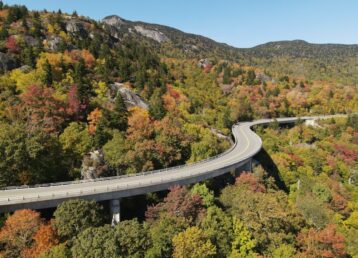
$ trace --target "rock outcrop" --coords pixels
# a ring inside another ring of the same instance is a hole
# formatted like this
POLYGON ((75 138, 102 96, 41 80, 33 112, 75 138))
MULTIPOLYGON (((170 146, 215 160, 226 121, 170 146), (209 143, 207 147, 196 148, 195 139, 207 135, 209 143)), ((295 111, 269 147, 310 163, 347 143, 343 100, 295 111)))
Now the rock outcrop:
POLYGON ((87 32, 83 23, 83 22, 80 21, 75 19, 70 19, 72 20, 67 21, 66 26, 66 31, 69 33, 75 34, 81 36, 81 37, 85 37, 87 36, 87 32))
POLYGON ((125 24, 125 21, 120 17, 116 15, 113 15, 105 17, 102 21, 107 24, 112 26, 120 28, 121 26, 121 25, 125 24))
POLYGON ((63 41, 61 37, 57 36, 52 36, 50 37, 46 40, 47 46, 48 49, 52 51, 57 51, 59 47, 62 42, 63 41))
POLYGON ((144 36, 152 39, 160 43, 164 42, 169 41, 169 39, 165 34, 161 32, 156 30, 152 30, 146 29, 143 27, 138 25, 133 28, 139 33, 144 36))
POLYGON ((94 179, 104 175, 108 170, 108 168, 106 164, 105 164, 103 152, 99 150, 95 150, 95 151, 90 152, 83 157, 81 169, 81 175, 82 179, 94 179))
POLYGON ((117 94, 121 94, 121 95, 125 102, 127 107, 133 107, 135 106, 147 109, 149 108, 149 106, 143 98, 128 88, 124 86, 124 84, 115 82, 117 83, 114 83, 109 85, 110 89, 109 94, 107 97, 113 101, 117 96, 117 94))

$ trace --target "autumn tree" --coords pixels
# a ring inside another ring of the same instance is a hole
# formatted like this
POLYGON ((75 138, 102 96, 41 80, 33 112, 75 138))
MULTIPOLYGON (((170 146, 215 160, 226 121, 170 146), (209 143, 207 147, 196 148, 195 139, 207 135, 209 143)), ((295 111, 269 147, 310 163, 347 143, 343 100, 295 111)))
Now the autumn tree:
POLYGON ((298 237, 298 240, 301 245, 303 250, 302 254, 307 257, 346 257, 345 243, 345 239, 343 235, 338 232, 335 225, 330 224, 322 230, 309 229, 308 231, 300 233, 298 237))
POLYGON ((4 243, 5 249, 5 253, 7 257, 19 257, 21 252, 30 246, 32 241, 33 236, 37 231, 41 225, 42 222, 39 213, 31 210, 19 210, 14 212, 14 214, 8 217, 0 231, 0 242, 4 243))
POLYGON ((173 242, 174 248, 173 257, 176 258, 186 257, 190 258, 203 257, 203 258, 208 257, 215 257, 216 253, 216 248, 211 242, 205 231, 202 230, 197 227, 191 227, 180 233, 173 238, 173 242))
POLYGON ((189 222, 190 224, 194 223, 198 216, 202 211, 203 207, 201 198, 197 195, 193 195, 184 187, 175 186, 171 188, 167 196, 162 203, 157 204, 156 206, 149 206, 146 212, 146 216, 148 220, 154 220, 159 218, 162 216, 169 216, 183 218, 189 222))
POLYGON ((7 48, 9 52, 13 53, 17 53, 19 50, 19 49, 15 36, 11 35, 13 36, 9 36, 6 42, 6 48, 7 48))
POLYGON ((229 257, 252 257, 254 254, 254 249, 256 245, 256 241, 255 240, 249 231, 244 225, 241 221, 234 217, 233 220, 233 236, 232 247, 232 251, 229 257))
POLYGON ((150 228, 149 229, 152 241, 152 247, 147 251, 146 255, 149 257, 156 257, 171 258, 173 251, 173 245, 172 240, 174 236, 183 231, 189 226, 187 221, 183 218, 177 218, 168 216, 164 216, 150 224, 150 228))
POLYGON ((71 119, 77 121, 83 119, 82 114, 87 107, 86 103, 81 102, 78 95, 78 89, 77 85, 72 85, 67 95, 67 101, 66 110, 66 114, 70 116, 71 119))
POLYGON ((28 248, 22 251, 22 256, 28 258, 34 258, 38 257, 42 254, 47 252, 53 247, 59 243, 56 233, 53 228, 51 224, 42 224, 34 235, 33 237, 34 243, 33 243, 31 248, 28 248))
POLYGON ((41 129, 48 133, 55 133, 59 132, 64 121, 64 104, 53 96, 54 90, 50 88, 46 87, 41 87, 33 85, 27 88, 26 92, 22 93, 20 97, 23 103, 21 107, 22 111, 27 119, 27 124, 30 131, 36 129, 41 129))
MULTIPOLYGON (((294 243, 296 231, 304 225, 303 218, 296 212, 287 209, 287 198, 283 192, 273 192, 269 193, 259 192, 255 192, 250 189, 250 184, 245 187, 238 185, 226 187, 223 191, 220 200, 232 216, 237 217, 248 229, 257 242, 257 251, 260 253, 268 253, 273 251, 277 245, 283 242, 288 243, 294 243)), ((257 189, 255 186, 253 189, 257 189)))
POLYGON ((199 225, 207 233, 210 238, 212 242, 216 247, 217 251, 217 257, 227 257, 231 252, 231 244, 233 236, 233 227, 232 218, 228 215, 221 209, 215 206, 210 206, 207 210, 205 216, 200 220, 199 225))
POLYGON ((200 196, 202 200, 203 205, 205 205, 208 209, 211 205, 212 207, 214 204, 215 199, 213 191, 209 190, 207 186, 204 184, 195 184, 190 190, 192 194, 200 196))

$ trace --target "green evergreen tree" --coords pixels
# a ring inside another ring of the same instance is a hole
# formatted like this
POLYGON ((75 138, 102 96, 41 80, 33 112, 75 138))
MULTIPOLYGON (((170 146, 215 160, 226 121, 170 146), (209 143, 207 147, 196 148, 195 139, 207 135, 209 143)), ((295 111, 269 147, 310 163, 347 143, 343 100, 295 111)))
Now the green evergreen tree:
MULTIPOLYGON (((33 51, 32 47, 28 46, 26 46, 21 53, 22 57, 22 59, 23 63, 30 66, 30 67, 34 67, 35 65, 35 55, 33 51)), ((52 72, 51 75, 52 77, 52 72)), ((50 77, 49 79, 51 79, 50 77)))
POLYGON ((224 70, 223 79, 223 83, 226 84, 230 84, 231 82, 231 72, 229 68, 225 68, 224 70))
POLYGON ((73 76, 74 80, 77 84, 77 88, 78 88, 77 92, 79 100, 82 102, 84 102, 89 99, 89 97, 93 95, 93 91, 86 78, 87 74, 87 70, 85 64, 85 62, 83 58, 82 58, 75 64, 74 69, 73 76))
POLYGON ((254 85, 255 83, 256 78, 256 74, 254 70, 249 70, 247 74, 246 83, 248 85, 254 85))
POLYGON ((43 79, 43 83, 48 86, 53 84, 53 78, 52 69, 51 65, 47 59, 46 59, 43 69, 45 74, 43 79))
POLYGON ((165 116, 166 112, 164 106, 160 89, 157 88, 152 95, 149 102, 150 104, 149 112, 152 117, 158 120, 162 119, 165 116))
POLYGON ((0 40, 5 40, 7 39, 9 35, 8 30, 8 29, 5 25, 1 27, 0 30, 0 40))
POLYGON ((32 22, 32 26, 30 32, 31 35, 35 37, 41 37, 42 35, 42 25, 40 17, 40 14, 38 12, 34 12, 33 15, 32 22))

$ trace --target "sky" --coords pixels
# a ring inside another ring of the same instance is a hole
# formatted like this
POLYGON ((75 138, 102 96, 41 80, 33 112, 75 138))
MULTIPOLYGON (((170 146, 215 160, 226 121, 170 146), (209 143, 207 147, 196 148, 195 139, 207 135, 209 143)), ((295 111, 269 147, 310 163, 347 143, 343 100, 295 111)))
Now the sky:
POLYGON ((75 9, 79 14, 98 20, 106 16, 115 14, 127 20, 147 22, 170 26, 190 33, 199 34, 236 47, 250 47, 272 41, 301 39, 313 43, 329 43, 358 44, 358 0, 21 0, 2 0, 7 4, 25 4, 29 9, 40 10, 46 9, 51 11, 60 9, 64 12, 72 13, 75 9))

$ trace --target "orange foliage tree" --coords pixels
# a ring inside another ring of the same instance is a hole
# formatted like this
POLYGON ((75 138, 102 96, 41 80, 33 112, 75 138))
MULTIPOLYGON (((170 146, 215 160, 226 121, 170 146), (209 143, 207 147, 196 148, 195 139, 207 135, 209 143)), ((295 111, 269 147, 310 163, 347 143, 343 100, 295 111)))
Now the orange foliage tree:
POLYGON ((48 251, 54 246, 58 244, 59 243, 58 238, 51 224, 44 224, 39 227, 38 231, 34 234, 33 239, 34 243, 31 248, 26 249, 21 253, 22 257, 27 258, 34 258, 39 257, 39 255, 48 251))
POLYGON ((34 234, 40 227, 42 222, 39 213, 31 210, 25 209, 27 210, 19 210, 9 217, 8 217, 0 231, 0 242, 4 243, 5 249, 5 253, 9 256, 19 256, 22 250, 23 250, 30 246, 34 234))
POLYGON ((91 112, 88 116, 87 118, 89 123, 88 130, 91 135, 95 134, 97 127, 102 117, 102 111, 99 109, 97 108, 91 112))

